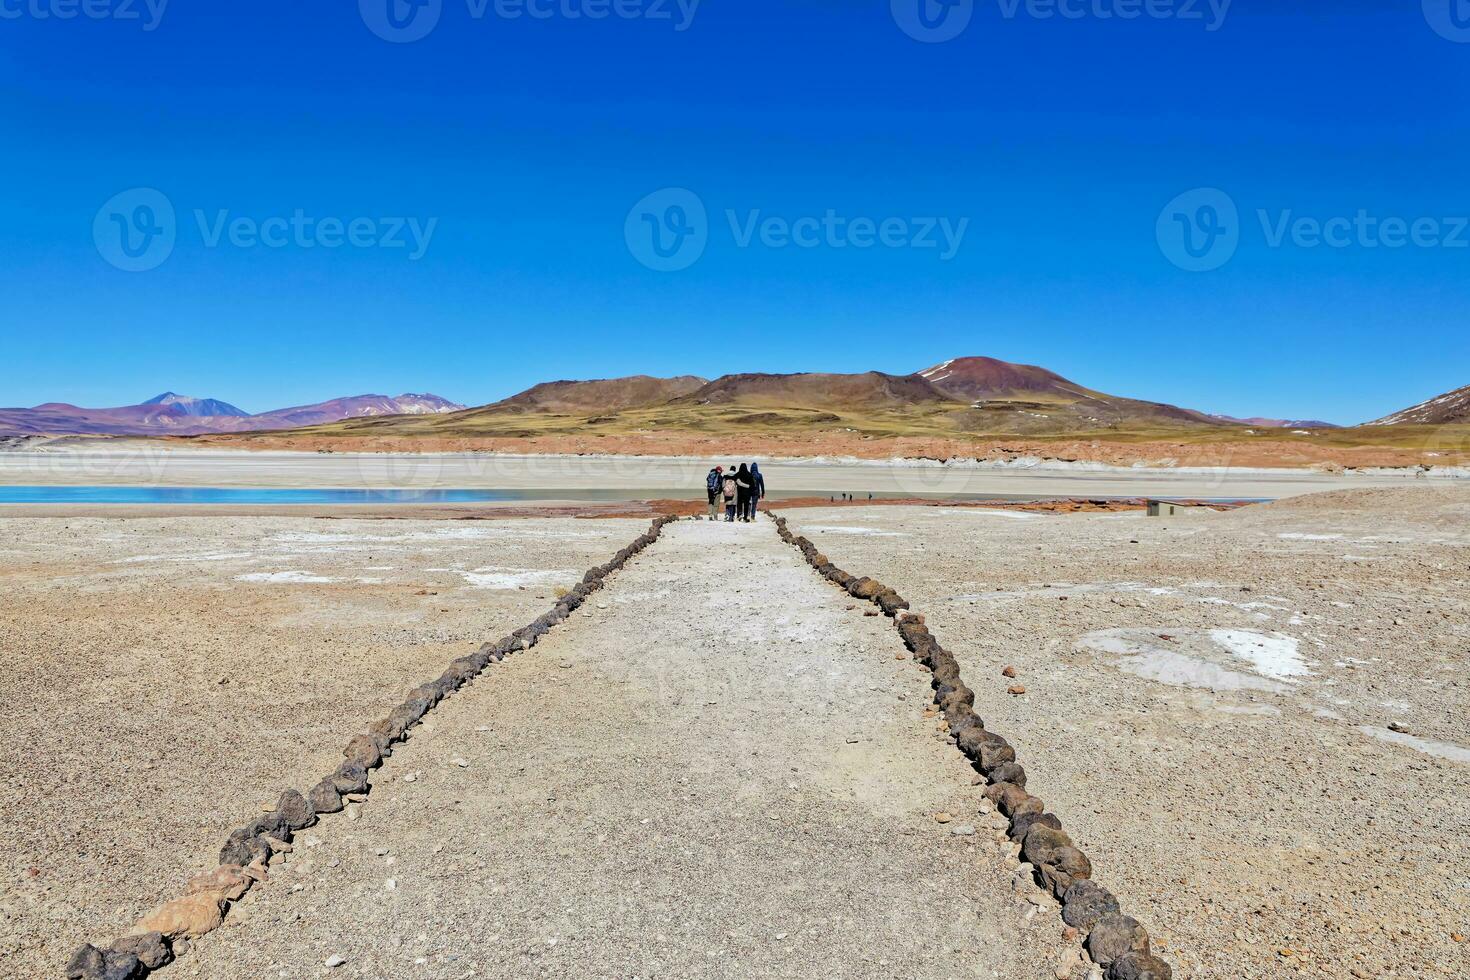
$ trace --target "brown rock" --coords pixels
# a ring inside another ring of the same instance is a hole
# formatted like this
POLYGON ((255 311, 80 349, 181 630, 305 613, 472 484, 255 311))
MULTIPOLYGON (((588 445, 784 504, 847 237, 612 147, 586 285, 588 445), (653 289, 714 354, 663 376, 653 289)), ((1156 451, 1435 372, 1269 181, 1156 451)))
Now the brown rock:
POLYGON ((382 758, 381 748, 375 739, 367 735, 358 735, 351 740, 344 751, 344 757, 347 761, 361 766, 365 769, 373 768, 381 764, 382 758))
POLYGON ((293 831, 309 827, 317 822, 316 814, 308 800, 299 792, 293 789, 283 792, 279 799, 276 810, 281 814, 288 827, 293 831))
POLYGON ((241 866, 225 864, 191 879, 185 886, 185 895, 208 894, 233 902, 243 896, 253 883, 254 879, 241 866))
POLYGON ((325 779, 312 788, 308 795, 308 801, 316 814, 336 813, 343 809, 343 804, 340 793, 331 779, 325 779))
POLYGON ((1092 929, 1087 942, 1088 949, 1095 961, 1105 966, 1136 952, 1145 956, 1150 954, 1148 933, 1138 921, 1117 911, 1103 916, 1092 929))
POLYGON ((1039 865, 1038 872, 1045 886, 1052 894, 1060 899, 1077 881, 1090 878, 1092 871, 1090 862, 1080 850, 1074 847, 1063 848, 1055 864, 1039 865))
POLYGON ((367 767, 357 762, 349 761, 343 763, 330 778, 338 792, 343 794, 365 792, 368 788, 367 767))
POLYGON ((1021 765, 1015 762, 1008 762, 995 767, 989 774, 994 781, 1011 783, 1023 789, 1026 787, 1027 779, 1025 770, 1021 765))
POLYGON ((1168 963, 1152 955, 1134 952, 1119 959, 1111 964, 1106 975, 1109 980, 1172 980, 1172 969, 1168 963))
POLYGON ((145 933, 127 936, 116 940, 111 947, 111 952, 135 956, 142 965, 150 970, 166 965, 173 960, 173 953, 166 939, 160 932, 153 931, 145 933))
POLYGON ((993 801, 1002 813, 1013 818, 1028 813, 1040 813, 1044 808, 1042 801, 1014 784, 1000 783, 1001 791, 993 801))
POLYGON ((1120 911, 1118 901, 1107 889, 1090 880, 1084 879, 1075 882, 1064 894, 1062 916, 1064 922, 1079 929, 1090 930, 1103 916, 1120 911))
POLYGON ((140 919, 136 927, 143 932, 158 932, 171 938, 197 938, 219 927, 223 923, 222 900, 210 893, 198 893, 172 900, 140 919))
POLYGON ((244 866, 255 860, 268 860, 270 855, 269 848, 257 833, 251 828, 244 828, 233 832, 221 850, 219 859, 221 865, 231 865, 244 866))
POLYGON ((1071 839, 1064 831, 1042 825, 1031 827, 1024 839, 1021 853, 1025 859, 1035 865, 1057 864, 1066 850, 1074 847, 1071 839))
POLYGON ((1026 692, 1026 686, 1019 684, 1008 686, 1007 693, 1014 696, 1024 695, 1026 692))
POLYGON ((1042 812, 1022 814, 1011 821, 1009 836, 1013 841, 1022 842, 1033 826, 1045 826, 1057 830, 1062 830, 1061 820, 1053 814, 1042 812))
POLYGON ((1009 678, 1013 678, 1017 677, 1017 671, 1015 667, 1011 666, 1006 666, 1002 672, 1002 676, 1009 678))
POLYGON ((102 951, 89 944, 85 944, 74 952, 66 967, 65 975, 70 980, 91 980, 96 977, 100 977, 105 966, 105 959, 102 951))

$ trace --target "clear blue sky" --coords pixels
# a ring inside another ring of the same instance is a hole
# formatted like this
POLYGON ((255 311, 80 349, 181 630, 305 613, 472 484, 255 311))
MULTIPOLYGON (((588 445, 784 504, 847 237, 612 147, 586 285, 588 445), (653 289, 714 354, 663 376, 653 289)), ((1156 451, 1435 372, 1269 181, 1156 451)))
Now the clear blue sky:
MULTIPOLYGON (((229 400, 252 412, 360 392, 430 391, 477 405, 553 377, 800 370, 909 372, 962 353, 1039 363, 1098 389, 1222 412, 1360 421, 1470 382, 1470 248, 1271 244, 1257 216, 1455 219, 1470 212, 1470 42, 1470 18, 1433 25, 1416 0, 1236 0, 1216 30, 1207 0, 1195 6, 1205 20, 1099 18, 1130 0, 1070 0, 1086 16, 1039 18, 1005 0, 977 0, 969 26, 944 43, 919 43, 901 29, 886 0, 704 0, 683 31, 677 0, 659 4, 672 18, 569 18, 600 0, 543 0, 552 18, 473 16, 480 0, 444 0, 436 29, 412 44, 376 37, 354 3, 171 1, 151 29, 145 0, 132 3, 142 20, 39 17, 67 0, 0 0, 0 404, 132 404, 165 389, 229 400), (300 211, 311 218, 438 219, 421 259, 403 249, 210 246, 193 212, 259 221, 300 211), (760 216, 969 220, 954 258, 921 248, 742 247, 725 213, 742 223, 760 216), (1222 189, 1239 208, 1239 251, 1219 270, 1189 273, 1169 261, 1155 227, 1173 197, 1199 186, 1222 189), (157 269, 126 273, 103 260, 93 222, 112 195, 140 186, 160 190, 176 210, 177 245, 157 269), (625 241, 625 218, 643 196, 669 186, 692 190, 708 211, 706 251, 682 272, 642 266, 625 241)), ((646 11, 656 0, 616 0, 646 11)))

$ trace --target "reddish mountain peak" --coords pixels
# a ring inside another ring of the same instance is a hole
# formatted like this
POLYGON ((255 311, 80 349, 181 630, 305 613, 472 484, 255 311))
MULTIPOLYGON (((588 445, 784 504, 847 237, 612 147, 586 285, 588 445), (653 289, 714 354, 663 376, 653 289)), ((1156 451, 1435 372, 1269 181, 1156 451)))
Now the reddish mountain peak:
POLYGON ((940 389, 971 399, 975 399, 1014 392, 1043 392, 1064 390, 1072 394, 1083 393, 1085 389, 1053 372, 1038 366, 1012 363, 989 357, 973 356, 952 359, 917 373, 940 389))

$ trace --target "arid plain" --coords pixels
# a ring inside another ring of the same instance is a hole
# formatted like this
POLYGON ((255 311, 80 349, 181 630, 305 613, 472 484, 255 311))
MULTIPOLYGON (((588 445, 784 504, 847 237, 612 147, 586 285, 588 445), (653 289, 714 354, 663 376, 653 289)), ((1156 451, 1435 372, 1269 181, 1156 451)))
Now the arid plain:
MULTIPOLYGON (((314 858, 299 850, 172 969, 182 976, 309 975, 335 956, 345 976, 415 968, 422 976, 463 977, 470 966, 544 974, 660 969, 716 975, 696 950, 733 941, 776 975, 851 954, 848 975, 943 976, 1002 939, 1016 945, 1004 976, 1090 976, 1053 903, 1011 878, 1018 863, 926 701, 922 672, 900 659, 902 644, 784 554, 769 526, 682 524, 620 574, 560 639, 428 726, 353 823, 324 816, 314 858), (571 800, 600 839, 619 840, 625 818, 669 823, 660 840, 623 840, 627 860, 598 873, 663 889, 662 849, 686 853, 680 886, 762 924, 725 935, 718 917, 690 919, 667 948, 650 951, 609 925, 621 914, 594 888, 569 905, 544 888, 583 890, 598 844, 546 836, 545 822, 571 800), (413 881, 386 858, 411 852, 432 880, 438 829, 469 847, 433 893, 438 913, 468 922, 488 902, 512 920, 478 951, 364 929, 385 910, 381 879, 413 881), (797 880, 842 889, 881 869, 895 861, 859 902, 904 904, 944 888, 973 932, 947 946, 951 922, 916 918, 906 940, 862 941, 879 923, 810 920, 798 947, 754 953, 817 900, 797 880), (784 732, 803 733, 793 770, 747 762, 732 784, 707 757, 729 735, 760 757, 784 732), (752 863, 798 877, 757 909, 739 897, 765 880, 752 863), (583 945, 543 950, 532 923, 551 913, 583 945), (734 887, 713 885, 743 842, 763 841, 734 887), (522 892, 485 891, 500 860, 522 892), (542 787, 500 804, 532 765, 542 787), (704 754, 679 782, 692 757, 657 749, 673 738, 704 754), (664 816, 635 817, 638 798, 667 799, 664 816), (494 733, 494 752, 476 755, 480 728, 494 733), (630 756, 664 758, 656 777, 630 756), (934 822, 941 808, 968 837, 934 822)), ((1383 478, 1394 486, 1321 492, 1223 513, 1043 513, 973 507, 849 505, 790 509, 790 523, 842 566, 898 587, 962 664, 985 724, 1013 742, 1041 796, 1182 978, 1463 976, 1470 961, 1470 868, 1462 845, 1470 831, 1470 586, 1470 490, 1455 482, 1383 478)), ((57 976, 79 942, 104 944, 214 863, 228 831, 338 762, 341 745, 449 661, 525 623, 646 526, 646 519, 548 517, 453 520, 406 508, 381 519, 279 508, 208 517, 181 507, 132 507, 110 516, 47 516, 13 505, 0 521, 0 658, 13 731, 3 758, 4 845, 14 858, 0 876, 1 953, 19 976, 57 976)), ((1351 477, 1297 473, 1298 494, 1351 477)))

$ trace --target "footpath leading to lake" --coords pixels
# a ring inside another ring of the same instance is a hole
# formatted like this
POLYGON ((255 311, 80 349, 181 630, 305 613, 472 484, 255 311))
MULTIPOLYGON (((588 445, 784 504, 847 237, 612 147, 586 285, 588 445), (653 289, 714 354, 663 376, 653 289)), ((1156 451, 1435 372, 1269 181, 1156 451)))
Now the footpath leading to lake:
POLYGON ((375 788, 355 821, 340 813, 305 831, 218 931, 200 939, 166 976, 232 978, 320 976, 329 957, 343 959, 333 976, 747 977, 770 976, 1053 978, 1069 952, 1055 910, 1037 909, 1016 896, 1001 848, 983 825, 967 835, 981 798, 970 768, 936 729, 927 675, 906 658, 888 620, 870 616, 814 574, 764 521, 752 526, 680 521, 534 650, 513 656, 438 708, 374 776, 375 788))

